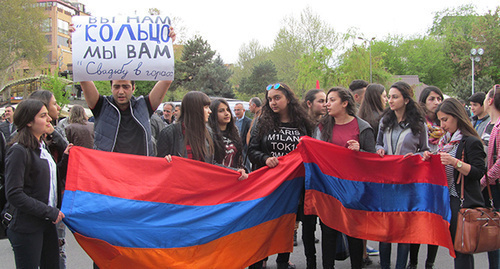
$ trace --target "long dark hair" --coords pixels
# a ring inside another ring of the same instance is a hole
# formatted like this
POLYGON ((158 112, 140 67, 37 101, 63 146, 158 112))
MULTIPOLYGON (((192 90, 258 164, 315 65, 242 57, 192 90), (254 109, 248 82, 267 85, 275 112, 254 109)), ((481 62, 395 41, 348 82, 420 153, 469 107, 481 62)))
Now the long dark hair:
POLYGON ((40 111, 44 105, 41 101, 33 99, 28 99, 19 103, 16 110, 14 114, 14 123, 17 127, 17 133, 10 142, 9 145, 13 145, 14 143, 18 143, 24 146, 29 149, 34 150, 39 148, 40 144, 39 140, 33 135, 28 124, 34 121, 36 116, 40 111))
POLYGON ((454 98, 448 98, 442 102, 437 108, 436 113, 440 111, 441 112, 453 116, 457 121, 457 127, 461 132, 465 136, 473 136, 480 139, 479 135, 473 126, 471 122, 463 105, 459 101, 454 98))
POLYGON ((379 126, 380 116, 383 113, 384 109, 381 98, 382 95, 385 90, 384 86, 380 84, 369 84, 366 89, 364 97, 358 113, 358 116, 362 119, 366 121, 373 127, 375 132, 378 132, 378 127, 376 130, 374 129, 379 126))
POLYGON ((495 108, 495 109, 500 111, 500 85, 496 84, 497 85, 494 85, 492 89, 488 92, 487 97, 489 98, 493 98, 493 105, 495 108))
MULTIPOLYGON (((208 123, 212 130, 212 133, 214 145, 214 160, 221 165, 226 155, 225 145, 223 141, 223 133, 220 128, 218 120, 218 109, 221 104, 225 104, 230 111, 229 105, 225 99, 218 99, 212 100, 210 107, 212 111, 209 118, 208 123)), ((242 166, 242 151, 243 145, 237 128, 234 122, 234 119, 231 114, 230 122, 228 123, 225 131, 226 137, 232 141, 237 149, 235 159, 234 168, 238 168, 242 166)))
MULTIPOLYGON (((299 102, 293 91, 285 84, 279 82, 280 86, 276 89, 282 92, 285 96, 288 102, 287 106, 289 115, 291 121, 290 123, 295 126, 305 126, 307 135, 311 135, 312 131, 314 127, 314 123, 307 112, 304 108, 299 102)), ((270 107, 268 96, 268 91, 266 91, 265 99, 265 103, 261 111, 261 116, 259 117, 258 126, 259 130, 257 139, 258 137, 259 141, 265 134, 272 130, 276 130, 280 125, 280 119, 279 114, 274 112, 270 107)))
MULTIPOLYGON (((426 106, 426 103, 427 99, 431 92, 433 92, 437 94, 441 97, 441 100, 444 100, 444 96, 442 92, 438 87, 434 86, 429 86, 425 88, 424 88, 421 93, 419 99, 419 103, 421 107, 425 114, 426 115, 433 113, 434 113, 435 116, 436 111, 429 111, 426 106)), ((436 123, 440 123, 439 122, 436 117, 435 121, 436 123)))
MULTIPOLYGON (((413 100, 413 90, 410 85, 402 81, 398 81, 391 86, 391 88, 395 88, 401 93, 403 98, 408 101, 405 107, 405 115, 404 117, 405 121, 410 127, 412 131, 413 135, 417 135, 425 130, 424 124, 425 120, 423 112, 419 105, 413 100)), ((390 109, 384 111, 382 123, 383 123, 382 130, 383 132, 388 128, 393 128, 397 124, 398 124, 396 115, 394 111, 390 109)))
MULTIPOLYGON (((53 93, 47 90, 36 90, 29 95, 28 99, 33 99, 41 101, 46 107, 49 111, 50 107, 50 103, 53 96, 54 96, 53 93)), ((57 123, 57 118, 53 119, 52 118, 52 123, 57 123)))
POLYGON ((190 91, 183 98, 181 106, 181 114, 179 118, 179 124, 183 124, 185 132, 185 144, 189 143, 192 150, 193 158, 197 160, 204 161, 206 156, 214 153, 213 141, 205 123, 204 106, 210 105, 210 98, 205 93, 197 91, 190 91), (209 148, 207 153, 206 143, 209 142, 209 148))
MULTIPOLYGON (((338 95, 342 103, 348 101, 347 105, 345 109, 346 109, 347 114, 354 117, 356 114, 356 106, 353 95, 347 89, 340 87, 333 87, 328 91, 327 96, 332 92, 336 92, 338 95)), ((320 125, 322 129, 321 134, 321 140, 326 141, 330 141, 332 134, 333 127, 335 126, 335 119, 331 115, 327 114, 323 116, 320 122, 320 125)))

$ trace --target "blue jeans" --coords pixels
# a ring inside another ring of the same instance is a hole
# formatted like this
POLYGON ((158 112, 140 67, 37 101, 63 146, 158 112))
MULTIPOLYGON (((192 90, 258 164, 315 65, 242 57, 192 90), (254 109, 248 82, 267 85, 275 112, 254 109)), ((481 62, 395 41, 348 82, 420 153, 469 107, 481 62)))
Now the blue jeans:
MULTIPOLYGON (((390 269, 391 259, 391 243, 380 242, 379 245, 380 256, 380 260, 381 268, 384 269, 390 269)), ((398 243, 397 252, 396 269, 405 269, 408 257, 410 246, 410 244, 400 243, 398 243)))

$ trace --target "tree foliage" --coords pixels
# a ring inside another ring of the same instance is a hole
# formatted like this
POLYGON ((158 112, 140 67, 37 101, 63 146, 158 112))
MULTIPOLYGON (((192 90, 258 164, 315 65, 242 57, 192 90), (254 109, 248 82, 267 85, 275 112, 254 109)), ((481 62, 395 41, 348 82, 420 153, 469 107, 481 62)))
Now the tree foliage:
POLYGON ((205 92, 209 95, 213 95, 227 97, 233 97, 234 93, 232 92, 231 85, 228 81, 232 73, 224 64, 219 55, 214 59, 216 52, 212 50, 208 42, 198 36, 193 39, 188 41, 183 50, 183 53, 180 61, 176 61, 176 69, 174 82, 171 87, 171 90, 181 87, 188 91, 192 91, 196 90, 205 92))
POLYGON ((0 75, 0 86, 3 85, 8 70, 24 59, 34 66, 40 65, 45 58, 47 52, 46 47, 47 42, 42 31, 42 26, 46 19, 42 9, 36 6, 36 0, 3 0, 0 10, 0 75))
POLYGON ((261 63, 254 67, 252 71, 252 74, 248 77, 243 78, 240 83, 239 91, 244 93, 250 96, 256 96, 264 91, 267 85, 278 82, 276 66, 270 61, 265 62, 261 63))
POLYGON ((69 102, 68 96, 66 94, 65 88, 67 84, 58 76, 58 71, 56 70, 53 74, 48 76, 42 80, 42 88, 44 89, 52 92, 58 104, 62 107, 66 104, 70 103, 69 102))
MULTIPOLYGON (((472 79, 473 78, 469 77, 465 79, 454 79, 451 83, 454 90, 455 95, 460 99, 466 101, 472 94, 472 79)), ((490 76, 486 76, 475 80, 474 86, 474 92, 483 92, 487 93, 492 87, 495 83, 490 76)))

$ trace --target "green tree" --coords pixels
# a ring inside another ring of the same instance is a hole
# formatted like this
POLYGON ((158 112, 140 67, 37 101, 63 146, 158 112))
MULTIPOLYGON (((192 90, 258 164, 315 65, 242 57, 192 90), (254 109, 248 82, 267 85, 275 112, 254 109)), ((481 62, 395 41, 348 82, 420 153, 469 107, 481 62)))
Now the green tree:
MULTIPOLYGON (((352 81, 356 79, 363 79, 369 82, 370 74, 370 56, 369 49, 363 46, 354 46, 350 49, 349 49, 339 57, 339 65, 335 70, 333 74, 333 85, 339 85, 347 88, 352 81)), ((387 71, 384 64, 385 62, 382 57, 377 55, 372 50, 372 72, 373 82, 386 85, 393 75, 387 71)))
MULTIPOLYGON (((472 79, 473 78, 469 77, 465 79, 454 79, 452 82, 452 86, 454 90, 454 93, 456 96, 458 98, 465 101, 472 95, 472 79)), ((486 93, 493 87, 491 86, 495 84, 491 77, 487 76, 475 80, 474 86, 474 92, 484 92, 486 93)))
POLYGON ((244 93, 250 96, 256 96, 263 92, 267 85, 277 82, 277 71, 275 66, 270 60, 265 62, 261 63, 254 67, 250 76, 242 79, 240 83, 239 91, 244 93))
POLYGON ((67 96, 66 95, 65 87, 67 84, 59 77, 58 76, 58 71, 55 71, 54 74, 48 76, 42 80, 42 88, 44 89, 52 92, 58 104, 62 107, 66 104, 68 104, 69 100, 67 96))
POLYGON ((47 41, 42 31, 42 27, 47 21, 42 9, 38 7, 35 0, 3 0, 0 12, 0 86, 4 85, 6 79, 9 71, 12 68, 18 63, 26 60, 33 66, 37 66, 43 63, 47 52, 46 47, 47 41))
POLYGON ((332 50, 322 46, 322 49, 317 51, 310 54, 304 54, 296 63, 296 68, 298 72, 297 82, 299 89, 302 89, 301 95, 303 95, 307 89, 311 89, 315 87, 317 81, 319 81, 323 88, 331 86, 333 82, 332 77, 333 70, 330 65, 333 57, 332 50))
POLYGON ((486 76, 490 76, 495 79, 500 79, 498 54, 500 54, 500 48, 498 44, 498 38, 500 37, 499 22, 499 6, 494 13, 490 11, 486 14, 480 16, 473 5, 466 5, 455 8, 447 9, 436 13, 433 24, 429 32, 432 35, 439 36, 445 43, 445 50, 447 54, 453 62, 454 74, 454 78, 459 79, 465 79, 471 75, 471 70, 472 66, 470 56, 470 49, 482 47, 485 51, 481 61, 475 64, 475 74, 479 77, 486 76))
POLYGON ((198 36, 193 39, 188 41, 183 50, 183 53, 180 61, 176 61, 176 69, 174 82, 171 87, 172 91, 179 87, 189 91, 198 90, 203 91, 210 95, 215 95, 233 98, 234 94, 228 81, 232 73, 224 64, 219 55, 214 59, 216 52, 212 50, 208 42, 198 36))

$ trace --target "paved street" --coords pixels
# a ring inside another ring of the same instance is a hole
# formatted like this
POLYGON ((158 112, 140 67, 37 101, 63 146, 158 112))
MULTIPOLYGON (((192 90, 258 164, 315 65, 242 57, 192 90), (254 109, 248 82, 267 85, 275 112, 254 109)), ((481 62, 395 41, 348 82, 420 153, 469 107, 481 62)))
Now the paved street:
MULTIPOLYGON (((72 234, 68 232, 67 237, 67 254, 68 258, 67 265, 67 269, 78 269, 83 268, 88 269, 92 268, 92 261, 78 244, 75 240, 72 234)), ((0 269, 6 269, 15 268, 13 254, 8 240, 0 240, 0 269)), ((453 260, 449 255, 447 249, 440 247, 435 265, 437 269, 446 269, 453 268, 453 260)), ((299 239, 298 246, 294 248, 294 251, 291 256, 291 261, 296 264, 298 269, 302 269, 306 267, 302 241, 300 238, 300 228, 299 230, 299 239)), ((488 268, 487 253, 475 254, 475 268, 478 269, 488 268)), ((419 260, 420 269, 424 267, 427 250, 427 246, 422 246, 420 251, 419 260)), ((350 268, 350 261, 348 259, 344 261, 336 261, 336 268, 345 269, 350 268)), ((366 268, 380 268, 378 256, 370 256, 374 263, 366 268)), ((268 268, 272 269, 276 268, 276 262, 275 264, 276 255, 269 257, 268 268)), ((321 256, 321 246, 319 242, 316 246, 318 254, 318 264, 321 264, 320 258, 321 256)), ((396 257, 396 250, 397 246, 393 243, 392 260, 394 266, 396 257)), ((368 245, 378 249, 378 243, 369 241, 368 245)), ((317 238, 320 238, 319 225, 316 232, 317 238)))

